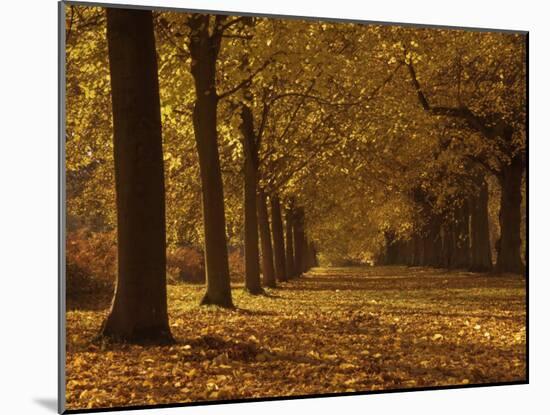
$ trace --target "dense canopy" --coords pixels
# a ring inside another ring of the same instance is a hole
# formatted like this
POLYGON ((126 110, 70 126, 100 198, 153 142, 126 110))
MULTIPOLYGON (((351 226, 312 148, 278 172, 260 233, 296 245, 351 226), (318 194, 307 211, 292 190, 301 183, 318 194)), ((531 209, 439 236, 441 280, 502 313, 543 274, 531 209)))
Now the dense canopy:
MULTIPOLYGON (((67 292, 70 309, 99 311, 103 325, 87 323, 78 310, 67 317, 74 334, 70 348, 72 354, 93 330, 101 341, 170 345, 183 335, 179 321, 188 317, 197 331, 212 314, 192 308, 192 304, 218 306, 212 326, 224 340, 201 337, 194 340, 199 347, 237 350, 233 324, 248 320, 255 331, 259 320, 229 313, 248 304, 267 321, 271 312, 285 334, 288 315, 318 312, 311 302, 318 289, 321 322, 356 320, 353 335, 361 337, 365 318, 384 334, 371 343, 377 360, 396 324, 415 304, 424 311, 434 308, 467 310, 475 335, 486 295, 495 300, 489 304, 494 315, 522 317, 522 276, 525 272, 527 107, 526 94, 526 36, 521 33, 323 21, 87 7, 68 4, 66 11, 66 88, 67 292), (279 310, 271 302, 278 288, 287 293, 279 310), (454 298, 444 287, 460 291, 461 285, 470 294, 454 298), (407 287, 423 293, 409 304, 407 287), (368 297, 387 289, 389 298, 368 297), (337 286, 350 291, 348 304, 337 286), (358 272, 334 267, 358 267, 358 272), (504 293, 514 300, 504 305, 504 293)), ((391 373, 360 381, 371 389, 402 386, 499 381, 499 371, 458 372, 446 379, 417 381, 397 359, 391 373)), ((525 338, 518 319, 504 327, 490 320, 484 342, 499 338, 485 352, 497 361, 514 352, 513 367, 504 380, 521 378, 520 347, 525 338), (511 338, 516 342, 510 351, 502 347, 511 338)), ((463 341, 451 316, 435 329, 424 316, 418 319, 422 339, 463 341)), ((327 360, 362 377, 357 353, 348 360, 306 349, 310 344, 296 347, 316 361, 327 360)), ((196 399, 250 396, 247 392, 225 393, 223 388, 190 394, 196 399)), ((279 346, 267 339, 271 352, 244 350, 246 359, 269 361, 279 346)), ((199 359, 206 354, 175 345, 166 350, 199 359)), ((161 389, 136 403, 167 401, 161 389)), ((426 367, 438 359, 434 347, 419 364, 426 367)), ((363 347, 355 336, 338 347, 363 347)), ((68 394, 77 407, 85 402, 85 395, 68 394)), ((417 343, 413 329, 404 328, 408 342, 417 343)), ((121 403, 103 396, 94 406, 121 403)), ((69 366, 75 371, 84 362, 72 356, 69 366)), ((71 392, 87 382, 73 379, 71 392)), ((307 333, 315 343, 319 326, 307 333)), ((368 353, 358 353, 377 370, 368 353)), ((411 317, 402 319, 404 325, 415 324, 411 317)), ((277 393, 299 393, 276 387, 277 393)), ((399 357, 401 344, 391 344, 399 357)))
MULTIPOLYGON (((306 209, 306 228, 323 262, 360 261, 384 255, 389 235, 405 242, 423 232, 426 225, 438 220, 442 227, 459 221, 459 206, 479 194, 480 182, 489 182, 489 216, 493 257, 497 255, 495 244, 500 235, 498 215, 503 177, 519 158, 521 176, 524 168, 526 139, 525 38, 518 34, 290 20, 227 17, 216 62, 215 86, 218 96, 218 143, 225 201, 226 233, 229 246, 238 247, 243 245, 243 160, 245 153, 241 129, 241 105, 246 105, 252 113, 253 131, 257 138, 258 187, 269 196, 277 196, 286 207, 293 203, 306 209), (502 129, 505 134, 485 131, 502 129)), ((112 127, 105 17, 103 9, 70 6, 67 19, 67 146, 68 208, 71 230, 85 226, 93 232, 107 231, 116 227, 112 127)), ((189 49, 189 14, 164 12, 154 14, 160 88, 166 191, 166 216, 168 249, 184 246, 202 247, 204 239, 201 209, 201 186, 192 115, 196 97, 191 69, 195 63, 189 49)), ((518 247, 515 256, 525 251, 518 247)))

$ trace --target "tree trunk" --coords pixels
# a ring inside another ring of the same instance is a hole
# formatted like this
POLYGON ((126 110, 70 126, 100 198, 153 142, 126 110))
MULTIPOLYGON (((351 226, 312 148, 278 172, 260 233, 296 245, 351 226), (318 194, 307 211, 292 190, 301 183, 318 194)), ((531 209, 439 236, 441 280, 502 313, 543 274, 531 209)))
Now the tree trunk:
POLYGON ((205 242, 206 292, 200 304, 212 304, 224 307, 233 307, 231 294, 227 247, 223 185, 219 160, 217 124, 217 107, 218 99, 216 91, 216 64, 219 45, 209 36, 209 15, 195 15, 187 22, 191 29, 189 48, 192 59, 191 64, 191 72, 194 79, 196 95, 193 116, 194 133, 197 145, 202 188, 202 199, 205 242))
POLYGON ((469 228, 469 211, 467 202, 463 202, 461 206, 455 211, 455 220, 453 236, 455 237, 454 247, 451 258, 451 268, 463 269, 462 268, 468 269, 470 265, 470 251, 469 228))
POLYGON ((420 242, 422 245, 423 258, 422 259, 422 266, 431 266, 432 252, 433 245, 433 241, 430 240, 430 236, 429 234, 425 234, 420 238, 420 242))
POLYGON ((294 253, 293 232, 293 212, 291 208, 287 208, 285 214, 286 240, 286 255, 285 253, 286 261, 286 268, 287 278, 292 278, 296 276, 295 269, 294 253))
POLYGON ((397 242, 396 253, 396 259, 395 263, 398 265, 405 265, 407 262, 407 246, 405 242, 403 240, 399 239, 397 242))
POLYGON ((313 249, 313 243, 308 239, 306 239, 306 243, 305 262, 305 272, 309 271, 314 265, 314 261, 315 255, 313 249))
POLYGON ((497 263, 496 267, 498 272, 520 273, 524 273, 525 267, 521 258, 521 238, 520 234, 521 220, 521 185, 523 173, 523 164, 520 158, 517 157, 512 160, 511 164, 504 169, 498 178, 501 186, 501 203, 499 217, 501 233, 497 248, 497 263))
POLYGON ((295 215, 293 223, 294 248, 295 254, 294 262, 295 272, 296 276, 300 276, 304 271, 305 247, 305 240, 304 217, 304 209, 301 207, 295 209, 295 215))
POLYGON ((442 256, 442 260, 441 263, 444 268, 452 268, 452 259, 454 254, 455 246, 455 241, 453 227, 452 223, 448 223, 443 226, 442 256))
POLYGON ((397 240, 392 232, 386 231, 384 234, 386 250, 384 257, 384 265, 396 265, 398 262, 398 247, 397 240))
POLYGON ((440 230, 440 221, 438 216, 433 215, 425 230, 425 236, 423 237, 424 249, 424 266, 436 267, 440 266, 440 259, 442 247, 441 245, 440 230))
POLYGON ((280 202, 277 195, 272 195, 270 198, 271 205, 272 227, 273 238, 274 258, 275 275, 279 281, 287 281, 287 276, 285 258, 285 251, 283 229, 280 202))
POLYGON ((471 259, 470 270, 474 272, 486 272, 491 270, 492 266, 491 250, 489 232, 488 203, 488 187, 483 174, 478 179, 479 187, 478 194, 474 195, 471 199, 470 203, 471 207, 470 212, 471 215, 470 220, 471 259))
POLYGON ((107 9, 107 33, 113 108, 115 177, 117 214, 118 260, 118 273, 115 293, 110 312, 101 330, 101 335, 118 340, 135 343, 163 343, 172 341, 167 315, 166 271, 165 199, 160 108, 157 63, 151 11, 116 9, 107 9))
POLYGON ((250 294, 260 294, 264 291, 261 286, 259 264, 259 243, 258 232, 257 181, 257 156, 252 114, 251 109, 247 106, 243 104, 241 113, 242 121, 243 142, 244 156, 244 241, 245 263, 245 287, 250 294))
POLYGON ((414 240, 412 236, 410 239, 406 241, 406 249, 405 247, 406 255, 406 259, 403 265, 412 266, 414 262, 414 240))
POLYGON ((423 265, 424 257, 422 238, 417 234, 415 233, 413 237, 413 258, 412 265, 415 266, 421 266, 423 265))
POLYGON ((264 192, 260 190, 257 195, 258 222, 262 251, 262 265, 263 285, 274 289, 276 285, 273 256, 273 249, 271 239, 271 234, 268 214, 266 197, 264 192))

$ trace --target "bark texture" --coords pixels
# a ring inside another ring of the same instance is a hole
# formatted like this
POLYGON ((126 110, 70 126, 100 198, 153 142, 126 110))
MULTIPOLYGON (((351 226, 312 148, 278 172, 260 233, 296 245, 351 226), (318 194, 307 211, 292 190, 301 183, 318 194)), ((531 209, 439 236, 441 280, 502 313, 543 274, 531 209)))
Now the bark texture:
POLYGON ((471 259, 470 270, 476 272, 486 272, 492 270, 492 263, 489 230, 488 205, 488 186, 483 175, 480 175, 478 183, 479 186, 478 193, 473 196, 470 203, 471 205, 470 230, 471 234, 470 238, 471 242, 471 259))
POLYGON ((194 132, 198 151, 202 190, 202 200, 205 241, 206 292, 200 304, 212 304, 224 307, 233 307, 231 294, 227 247, 223 186, 219 159, 217 123, 217 110, 218 98, 216 90, 216 63, 221 43, 221 33, 210 35, 210 15, 195 14, 187 21, 191 31, 189 48, 192 59, 191 70, 195 85, 196 97, 193 114, 194 132))
POLYGON ((275 275, 272 244, 266 196, 264 192, 260 190, 257 195, 258 222, 261 245, 261 250, 263 285, 267 287, 274 288, 276 287, 276 280, 275 275))
POLYGON ((257 160, 252 112, 247 105, 243 105, 241 110, 244 158, 244 241, 245 263, 245 288, 252 294, 259 294, 263 292, 260 279, 259 258, 259 247, 257 205, 257 160))
POLYGON ((277 195, 273 195, 270 197, 272 224, 274 258, 274 265, 276 278, 280 281, 287 281, 287 275, 285 255, 284 235, 280 203, 279 199, 277 195))
POLYGON ((297 207, 294 211, 293 229, 294 245, 294 253, 295 251, 294 261, 295 275, 300 276, 305 270, 305 257, 306 249, 305 245, 306 241, 305 238, 305 232, 304 207, 297 207))
POLYGON ((296 276, 295 267, 294 254, 293 219, 293 212, 291 208, 287 208, 285 211, 285 230, 286 246, 285 244, 286 252, 285 256, 286 258, 286 268, 287 278, 292 278, 296 276))
POLYGON ((466 269, 470 267, 470 243, 469 220, 469 210, 467 202, 463 202, 461 206, 457 208, 455 214, 454 227, 454 231, 453 235, 455 239, 453 252, 451 258, 451 268, 466 269))
POLYGON ((501 188, 501 204, 499 218, 501 233, 497 248, 498 254, 496 267, 498 272, 522 273, 526 270, 521 258, 521 238, 520 234, 521 218, 521 185, 524 167, 521 159, 518 157, 512 159, 510 164, 498 177, 501 188))
POLYGON ((110 312, 102 328, 102 335, 122 341, 137 343, 163 343, 173 341, 168 324, 166 288, 166 260, 164 180, 161 125, 157 62, 151 11, 143 11, 124 9, 107 9, 107 34, 112 92, 116 201, 117 206, 118 272, 115 294, 110 312))

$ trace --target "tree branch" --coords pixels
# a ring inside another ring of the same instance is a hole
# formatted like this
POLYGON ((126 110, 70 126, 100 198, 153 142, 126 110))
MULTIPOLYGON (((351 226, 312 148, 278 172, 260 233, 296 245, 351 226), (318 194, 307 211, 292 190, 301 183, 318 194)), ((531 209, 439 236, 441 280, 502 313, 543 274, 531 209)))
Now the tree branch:
MULTIPOLYGON (((245 16, 241 16, 239 17, 227 22, 226 24, 220 26, 219 31, 222 32, 226 31, 227 29, 236 24, 249 18, 250 17, 245 16)), ((223 16, 225 21, 225 18, 227 18, 227 16, 223 16)))
POLYGON ((419 101, 423 109, 427 112, 433 115, 454 117, 465 120, 470 128, 481 133, 485 136, 490 138, 494 138, 494 132, 484 124, 482 119, 471 112, 466 106, 456 107, 431 106, 426 97, 418 81, 415 69, 411 61, 406 64, 419 101))
POLYGON ((315 101, 320 104, 337 107, 350 107, 362 104, 370 101, 375 98, 379 91, 389 83, 397 72, 403 65, 401 62, 383 81, 381 84, 376 87, 368 94, 366 96, 355 101, 347 102, 334 102, 322 97, 310 94, 309 91, 305 93, 292 91, 280 94, 273 98, 272 102, 288 97, 301 97, 305 99, 309 99, 315 101))
POLYGON ((246 35, 228 34, 224 34, 223 33, 222 38, 236 39, 245 40, 252 40, 253 38, 254 37, 250 35, 246 35))
POLYGON ((263 135, 267 121, 270 108, 269 105, 266 100, 266 94, 264 90, 264 96, 262 114, 260 124, 256 138, 256 147, 259 151, 260 146, 262 141, 263 135))
POLYGON ((275 60, 273 58, 279 53, 276 53, 268 59, 248 77, 242 81, 234 87, 218 95, 218 97, 220 100, 225 98, 233 94, 244 87, 250 84, 255 77, 275 60))
POLYGON ((500 172, 499 170, 494 168, 484 159, 470 154, 466 154, 465 157, 471 160, 476 163, 477 163, 496 176, 500 176, 500 172))

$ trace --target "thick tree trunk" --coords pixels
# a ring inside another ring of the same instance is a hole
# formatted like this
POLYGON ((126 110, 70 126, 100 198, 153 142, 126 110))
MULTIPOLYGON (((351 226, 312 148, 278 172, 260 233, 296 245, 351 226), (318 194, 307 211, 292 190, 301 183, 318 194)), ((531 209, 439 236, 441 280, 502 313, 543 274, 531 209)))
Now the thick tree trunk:
POLYGON ((440 219, 436 216, 432 216, 425 230, 425 234, 423 238, 424 260, 424 265, 427 266, 436 267, 440 266, 441 259, 442 243, 440 235, 440 219))
POLYGON ((452 223, 448 223, 443 226, 442 254, 442 259, 441 263, 443 268, 452 268, 452 259, 454 255, 455 246, 454 227, 452 223))
POLYGON ((407 242, 400 239, 398 244, 397 255, 397 259, 396 263, 399 265, 407 265, 408 261, 408 246, 407 242))
POLYGON ((439 241, 440 250, 438 256, 438 267, 443 268, 446 266, 445 251, 446 247, 445 246, 445 226, 443 222, 440 224, 439 235, 439 241))
POLYGON ((262 267, 263 285, 274 289, 276 286, 275 274, 273 258, 273 250, 271 238, 271 234, 268 214, 266 196, 264 192, 260 190, 257 195, 258 222, 262 251, 262 267))
POLYGON ((118 274, 116 288, 111 310, 102 328, 101 335, 122 341, 138 343, 163 343, 173 341, 168 324, 166 283, 165 201, 160 108, 156 52, 151 11, 143 11, 124 9, 107 9, 107 30, 112 96, 117 217, 118 257, 118 274))
POLYGON ((226 233, 223 186, 219 158, 217 124, 217 105, 218 101, 215 76, 217 56, 219 47, 209 34, 209 15, 197 15, 188 22, 191 29, 189 49, 192 57, 191 70, 194 79, 196 94, 193 116, 193 123, 199 158, 199 163, 202 187, 202 199, 205 242, 206 292, 200 304, 212 304, 224 307, 233 307, 231 295, 226 233))
POLYGON ((422 245, 423 258, 422 259, 422 266, 431 266, 432 253, 433 247, 433 241, 430 240, 429 234, 428 234, 421 236, 420 242, 422 245))
POLYGON ((512 160, 510 165, 506 167, 498 177, 501 188, 501 202, 499 218, 501 233, 497 248, 497 263, 496 268, 498 272, 520 273, 524 273, 525 267, 521 258, 521 238, 520 234, 521 220, 521 185, 523 173, 523 162, 517 157, 512 160))
POLYGON ((384 261, 384 265, 398 265, 399 250, 398 241, 395 236, 392 232, 385 232, 384 235, 386 247, 386 251, 384 261))
POLYGON ((406 257, 404 262, 403 265, 412 266, 414 261, 414 240, 412 237, 406 241, 405 246, 406 257))
POLYGON ((488 203, 488 186, 483 175, 480 175, 478 182, 479 186, 478 193, 471 198, 470 205, 470 223, 471 259, 470 270, 474 272, 486 272, 492 270, 492 262, 489 232, 488 203))
POLYGON ((261 286, 259 263, 258 213, 257 200, 257 171, 256 148, 253 124, 252 112, 248 106, 243 105, 241 114, 242 120, 243 143, 244 155, 244 241, 245 263, 245 288, 252 294, 260 294, 264 291, 261 286))
POLYGON ((280 202, 277 195, 270 196, 272 224, 274 258, 274 263, 276 278, 280 281, 287 281, 287 276, 285 258, 285 253, 284 238, 280 202))
POLYGON ((287 278, 294 278, 296 275, 295 269, 294 252, 294 246, 293 239, 294 241, 293 232, 293 210, 289 207, 285 212, 285 227, 286 245, 285 243, 286 253, 285 255, 286 259, 286 268, 287 278))
POLYGON ((294 262, 295 272, 296 276, 300 276, 304 271, 305 249, 304 210, 301 206, 295 209, 295 214, 293 224, 294 247, 295 255, 294 262))
POLYGON ((451 268, 463 269, 462 268, 468 269, 470 265, 470 251, 469 228, 469 212, 468 205, 465 201, 455 212, 455 221, 453 234, 455 239, 453 252, 451 258, 451 268))
POLYGON ((412 265, 415 266, 422 266, 424 262, 424 248, 423 244, 422 239, 418 234, 414 234, 413 239, 413 258, 412 265))

